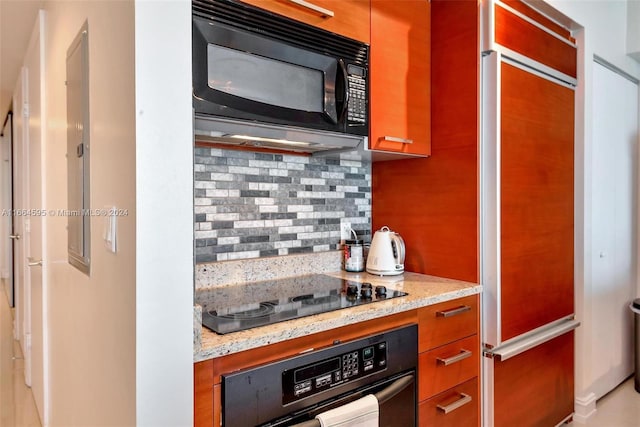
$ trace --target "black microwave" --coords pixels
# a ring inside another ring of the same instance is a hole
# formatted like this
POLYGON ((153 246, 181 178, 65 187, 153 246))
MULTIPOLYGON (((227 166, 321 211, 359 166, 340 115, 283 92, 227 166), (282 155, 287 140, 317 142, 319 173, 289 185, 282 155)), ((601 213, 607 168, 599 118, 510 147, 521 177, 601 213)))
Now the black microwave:
POLYGON ((367 136, 369 131, 369 81, 368 77, 369 48, 367 44, 339 35, 233 0, 193 0, 193 102, 196 118, 210 116, 356 135, 367 136))

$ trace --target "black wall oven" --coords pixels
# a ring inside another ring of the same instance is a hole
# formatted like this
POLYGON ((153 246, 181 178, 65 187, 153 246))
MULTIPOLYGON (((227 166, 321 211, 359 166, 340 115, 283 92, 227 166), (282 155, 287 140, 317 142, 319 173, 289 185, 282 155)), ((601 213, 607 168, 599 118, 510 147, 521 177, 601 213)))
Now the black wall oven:
POLYGON ((368 135, 368 74, 369 46, 363 43, 301 23, 237 1, 227 0, 193 0, 193 100, 196 116, 213 116, 359 135, 368 135))
POLYGON ((295 357, 222 376, 222 418, 224 427, 269 426, 320 427, 319 421, 315 419, 316 415, 348 404, 370 394, 375 395, 378 401, 379 417, 379 427, 416 427, 417 325, 409 325, 379 334, 336 345, 328 348, 302 354, 295 357))

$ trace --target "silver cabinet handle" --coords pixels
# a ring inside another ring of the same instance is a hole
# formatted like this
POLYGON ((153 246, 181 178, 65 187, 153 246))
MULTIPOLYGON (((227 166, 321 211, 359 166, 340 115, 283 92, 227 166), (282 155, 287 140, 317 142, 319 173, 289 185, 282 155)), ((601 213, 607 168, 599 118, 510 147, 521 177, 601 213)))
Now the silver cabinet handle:
POLYGON ((291 2, 300 6, 311 10, 317 12, 323 16, 324 17, 334 17, 334 13, 333 11, 303 0, 288 0, 291 2))
POLYGON ((413 142, 413 140, 404 138, 389 136, 385 136, 382 138, 384 141, 393 142, 399 142, 403 144, 412 144, 413 142))
POLYGON ((471 310, 471 306, 461 306, 453 309, 441 311, 437 311, 436 313, 436 317, 450 317, 464 313, 471 310))
POLYGON ((21 236, 18 234, 14 234, 16 235, 9 235, 9 238, 15 240, 20 240, 21 236))
POLYGON ((471 402, 473 398, 469 395, 464 393, 459 393, 460 397, 461 398, 450 404, 445 406, 438 404, 437 409, 447 414, 454 411, 459 408, 466 404, 471 402))
POLYGON ((456 355, 448 358, 443 358, 437 357, 436 360, 439 365, 442 365, 447 366, 461 361, 471 356, 472 352, 468 350, 462 349, 461 349, 459 354, 456 355))
POLYGON ((42 259, 36 260, 34 258, 30 257, 27 258, 28 262, 28 266, 31 267, 37 266, 41 266, 43 265, 43 261, 42 259))

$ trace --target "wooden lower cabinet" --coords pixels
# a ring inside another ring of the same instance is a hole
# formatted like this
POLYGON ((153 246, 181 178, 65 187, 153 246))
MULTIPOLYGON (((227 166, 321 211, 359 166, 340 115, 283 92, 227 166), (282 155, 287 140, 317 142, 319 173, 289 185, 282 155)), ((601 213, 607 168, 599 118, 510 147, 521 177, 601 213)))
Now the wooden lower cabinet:
POLYGON ((478 335, 474 335, 452 343, 420 354, 419 359, 420 372, 418 397, 420 401, 428 398, 443 390, 453 387, 463 382, 478 376, 478 368, 479 350, 478 335))
POLYGON ((343 342, 379 333, 399 327, 418 323, 417 315, 415 310, 408 311, 314 334, 249 350, 199 362, 194 364, 194 426, 199 427, 221 426, 222 391, 221 386, 221 375, 279 360, 296 355, 310 348, 319 349, 332 346, 338 338, 343 342))
POLYGON ((479 386, 480 363, 479 322, 479 295, 473 295, 418 309, 419 329, 419 348, 418 419, 420 427, 463 426, 479 426, 480 419, 479 386))
POLYGON ((419 426, 424 427, 432 426, 443 427, 474 427, 479 426, 479 414, 480 402, 478 377, 476 377, 468 381, 439 394, 427 400, 420 402, 418 410, 419 426))
POLYGON ((344 342, 410 324, 418 323, 419 346, 418 365, 418 420, 420 426, 479 426, 479 351, 478 328, 479 322, 478 295, 465 297, 332 330, 196 363, 194 367, 195 394, 194 399, 194 426, 220 426, 222 401, 221 375, 296 355, 308 348, 321 348, 331 346, 338 337, 344 342))
MULTIPOLYGON (((214 413, 216 410, 214 403, 215 399, 213 380, 213 364, 211 359, 206 361, 200 362, 194 364, 194 425, 200 427, 216 425, 216 426, 220 425, 219 422, 215 425, 214 421, 215 418, 214 413)), ((219 404, 218 406, 218 419, 219 421, 219 404)))
POLYGON ((419 351, 421 352, 438 347, 456 340, 462 338, 477 334, 478 328, 478 315, 479 311, 478 302, 478 297, 474 295, 446 302, 425 307, 418 310, 418 318, 420 327, 419 338, 419 351))
POLYGON ((213 386, 213 426, 222 426, 221 412, 222 414, 221 408, 221 404, 222 400, 221 399, 222 394, 221 388, 222 390, 221 384, 217 384, 213 386))

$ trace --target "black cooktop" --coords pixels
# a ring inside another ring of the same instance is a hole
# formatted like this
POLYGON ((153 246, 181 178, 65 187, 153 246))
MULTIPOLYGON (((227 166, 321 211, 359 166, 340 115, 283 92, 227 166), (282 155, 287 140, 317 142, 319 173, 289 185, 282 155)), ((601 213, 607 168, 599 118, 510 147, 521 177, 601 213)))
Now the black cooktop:
POLYGON ((216 290, 203 305, 202 324, 217 333, 224 334, 317 314, 386 300, 407 295, 405 292, 388 289, 384 286, 374 286, 370 283, 352 281, 324 275, 311 275, 292 278, 261 282, 245 286, 237 286, 237 292, 216 290))

